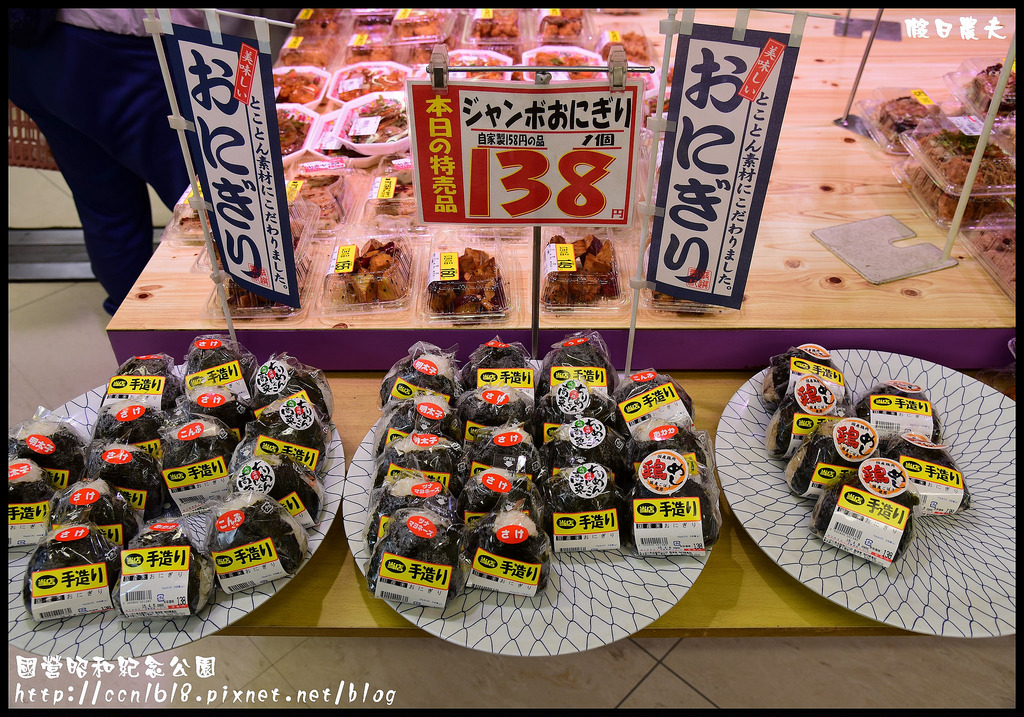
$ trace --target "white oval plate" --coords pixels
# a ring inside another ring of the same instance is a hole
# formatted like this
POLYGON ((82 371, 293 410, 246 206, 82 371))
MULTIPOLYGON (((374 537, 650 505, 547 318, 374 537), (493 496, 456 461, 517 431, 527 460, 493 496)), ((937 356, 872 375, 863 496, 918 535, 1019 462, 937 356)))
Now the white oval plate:
MULTIPOLYGON (((276 594, 292 578, 288 577, 228 595, 217 587, 213 602, 197 615, 173 620, 123 621, 115 610, 76 617, 38 623, 30 619, 25 610, 22 598, 24 573, 32 550, 9 551, 9 644, 37 655, 56 655, 110 660, 121 656, 137 658, 176 648, 215 633, 247 615, 276 594)), ((345 468, 343 445, 332 423, 332 436, 328 448, 328 469, 325 479, 325 505, 319 525, 309 532, 307 555, 299 569, 304 568, 330 528, 337 514, 342 498, 345 468)), ((90 435, 106 389, 105 384, 52 411, 54 415, 68 418, 90 435)))
MULTIPOLYGON (((545 656, 582 652, 628 637, 657 620, 682 598, 702 571, 708 557, 683 556, 639 558, 621 549, 614 551, 553 553, 548 585, 540 595, 530 598, 480 589, 467 589, 442 610, 388 600, 389 604, 403 617, 426 631, 449 642, 493 654, 524 656, 545 656)), ((369 557, 362 534, 368 515, 370 491, 373 484, 373 449, 375 425, 368 433, 354 455, 346 477, 342 512, 347 538, 358 568, 365 574, 369 557)))
POLYGON ((928 516, 915 520, 916 536, 898 563, 887 569, 825 544, 808 529, 814 501, 791 495, 783 473, 785 462, 767 459, 764 442, 765 430, 771 413, 760 396, 765 369, 741 386, 724 410, 716 432, 716 455, 720 482, 731 510, 757 545, 785 571, 832 602, 881 623, 918 633, 941 636, 986 637, 1015 634, 1015 401, 956 370, 904 355, 864 350, 832 350, 832 354, 855 398, 883 380, 904 380, 923 386, 943 423, 943 439, 963 473, 971 498, 971 508, 956 516, 928 516))

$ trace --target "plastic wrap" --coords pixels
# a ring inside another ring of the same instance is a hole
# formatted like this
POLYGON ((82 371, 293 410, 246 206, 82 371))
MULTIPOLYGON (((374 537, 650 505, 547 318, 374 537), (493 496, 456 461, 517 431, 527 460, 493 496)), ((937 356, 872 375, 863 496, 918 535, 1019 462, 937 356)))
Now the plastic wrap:
POLYGON ((163 454, 160 432, 168 420, 168 414, 163 411, 152 409, 131 399, 123 399, 103 404, 99 410, 94 424, 91 444, 117 442, 142 447, 155 458, 161 459, 163 454))
POLYGON ((855 406, 856 415, 871 424, 881 437, 909 432, 917 433, 925 436, 935 443, 942 443, 942 427, 941 420, 928 397, 927 391, 921 385, 899 380, 891 380, 876 384, 858 397, 855 406))
POLYGON ((404 89, 405 81, 413 71, 408 66, 388 61, 377 61, 375 62, 355 62, 339 69, 332 77, 327 92, 327 98, 337 107, 370 93, 377 92, 399 91, 404 89))
POLYGON ((594 390, 584 380, 577 378, 568 378, 560 383, 551 391, 543 395, 536 403, 534 414, 537 440, 542 443, 548 443, 561 425, 580 419, 595 419, 605 425, 615 427, 620 433, 627 433, 618 411, 615 402, 607 393, 594 390))
MULTIPOLYGON (((966 179, 977 149, 982 124, 972 119, 939 117, 922 121, 915 128, 900 135, 901 141, 910 154, 927 173, 937 187, 947 194, 959 197, 963 192, 966 179)), ((972 197, 1007 195, 1015 194, 1016 183, 1015 160, 990 138, 981 159, 970 193, 972 197)))
POLYGON ((324 162, 320 161, 306 162, 298 166, 289 179, 288 186, 289 197, 294 196, 310 203, 319 213, 315 220, 312 236, 316 239, 332 239, 348 220, 357 212, 355 206, 355 194, 361 185, 363 171, 345 167, 343 160, 324 162))
POLYGON ((310 110, 315 111, 321 103, 325 95, 331 75, 324 69, 313 66, 282 66, 273 70, 273 79, 276 101, 281 104, 295 104, 303 106, 310 110))
POLYGON ((794 388, 797 380, 804 375, 814 375, 821 379, 841 401, 848 399, 845 381, 842 373, 832 360, 831 353, 820 345, 808 343, 795 347, 791 347, 787 352, 770 357, 768 369, 763 379, 762 396, 765 402, 774 407, 794 388))
POLYGON ((222 334, 209 334, 196 337, 190 345, 185 357, 185 385, 190 386, 201 377, 213 380, 216 385, 228 385, 245 399, 250 398, 251 394, 249 387, 258 363, 254 355, 239 343, 222 334))
POLYGON ((423 476, 415 472, 401 470, 394 473, 380 485, 372 489, 368 507, 368 518, 362 534, 368 551, 372 551, 377 541, 384 533, 391 516, 401 509, 426 509, 443 516, 454 524, 459 522, 455 498, 444 484, 433 480, 425 480, 423 476))
POLYGON ((382 408, 391 401, 409 399, 418 393, 431 393, 442 396, 451 404, 461 395, 461 385, 456 360, 456 349, 443 350, 431 343, 420 341, 411 346, 406 356, 393 364, 384 377, 380 391, 380 404, 382 408))
POLYGON ((285 351, 275 353, 255 371, 252 381, 252 403, 255 410, 260 413, 272 402, 285 398, 303 398, 316 408, 325 421, 329 421, 333 415, 334 397, 325 374, 321 369, 307 365, 285 351))
POLYGON ((423 479, 438 482, 445 486, 452 495, 456 496, 460 494, 466 471, 466 455, 460 443, 432 434, 411 433, 407 436, 391 442, 384 449, 374 460, 374 488, 382 485, 388 480, 404 472, 410 472, 420 475, 423 479))
POLYGON ((461 554, 463 569, 467 575, 467 588, 478 588, 532 598, 544 590, 548 583, 551 559, 551 543, 549 537, 539 526, 539 517, 529 514, 513 503, 503 506, 483 517, 468 530, 461 554))
POLYGON ((622 238, 611 238, 608 233, 597 234, 587 231, 572 231, 567 229, 551 235, 543 249, 542 262, 543 285, 541 291, 541 304, 548 311, 592 310, 613 310, 623 308, 628 301, 626 292, 622 291, 618 255, 622 248, 622 238))
POLYGON ((337 133, 343 144, 351 150, 366 156, 381 155, 408 150, 410 140, 410 126, 406 103, 405 91, 369 93, 344 104, 341 109, 341 117, 337 126, 337 133))
POLYGON ((8 531, 9 549, 19 549, 32 548, 45 536, 49 529, 50 501, 54 494, 54 490, 48 475, 31 459, 23 458, 9 460, 8 483, 8 531))
POLYGON ((550 482, 543 487, 549 512, 545 527, 552 539, 553 551, 558 552, 569 552, 615 550, 621 547, 625 533, 625 521, 628 517, 625 506, 625 496, 614 480, 611 468, 598 463, 585 461, 582 456, 569 456, 566 464, 553 466, 550 482))
POLYGON ((330 439, 330 424, 310 402, 301 397, 289 397, 276 400, 262 409, 259 418, 248 424, 244 436, 231 457, 230 470, 234 471, 240 464, 259 453, 288 455, 308 467, 322 480, 328 469, 327 449, 330 439))
MULTIPOLYGON (((925 169, 912 157, 893 163, 893 174, 917 203, 926 216, 942 228, 947 228, 951 225, 960 200, 959 196, 945 191, 933 180, 925 169)), ((960 228, 967 230, 974 229, 984 225, 990 216, 1011 213, 1015 213, 1015 195, 972 196, 968 201, 961 219, 960 228)))
POLYGON ((130 399, 147 407, 166 411, 174 408, 176 400, 183 393, 183 383, 175 368, 175 361, 170 355, 156 354, 132 357, 122 363, 107 384, 104 404, 123 399, 130 399))
POLYGON ((321 315, 330 317, 341 316, 350 311, 397 311, 405 308, 410 303, 414 255, 405 238, 398 234, 393 235, 381 233, 369 236, 361 232, 360 244, 355 244, 355 234, 340 239, 333 248, 325 269, 325 276, 319 303, 321 315))
POLYGON ((219 386, 209 376, 197 376, 186 391, 184 406, 189 413, 209 416, 218 419, 227 427, 233 438, 238 441, 242 438, 246 425, 254 418, 251 399, 243 399, 236 390, 229 386, 219 386))
POLYGON ((297 27, 285 41, 279 52, 275 67, 294 66, 313 66, 324 70, 333 71, 338 62, 342 47, 338 35, 332 34, 324 34, 302 35, 297 27))
POLYGON ((496 468, 491 468, 479 472, 467 480, 457 502, 458 516, 467 525, 471 525, 488 514, 504 507, 512 507, 523 512, 535 521, 543 522, 546 512, 546 508, 542 492, 527 475, 496 468))
POLYGON ((475 440, 466 446, 466 462, 468 466, 467 481, 482 472, 492 469, 500 469, 513 474, 522 474, 542 486, 547 478, 546 472, 541 455, 531 436, 522 424, 510 423, 499 426, 480 429, 475 440))
POLYGON ((522 424, 531 435, 536 434, 533 418, 533 401, 530 395, 518 389, 485 386, 465 391, 459 398, 455 407, 460 421, 464 428, 463 441, 467 443, 474 441, 481 430, 510 423, 522 424))
POLYGON ((379 230, 406 230, 420 227, 416 220, 417 206, 416 192, 413 178, 414 166, 412 157, 401 154, 390 154, 382 157, 378 166, 371 174, 370 186, 366 196, 361 222, 379 230))
POLYGON ((582 379, 592 391, 601 392, 611 395, 617 385, 618 377, 611 359, 607 344, 597 331, 585 330, 568 335, 561 341, 554 344, 544 357, 537 378, 537 395, 543 396, 563 382, 571 378, 582 379))
POLYGON ((507 387, 524 391, 533 396, 535 384, 535 372, 529 352, 521 342, 503 343, 498 335, 495 338, 477 347, 469 356, 461 371, 463 389, 468 390, 484 386, 507 387))
POLYGON ((408 399, 391 401, 383 409, 381 418, 377 424, 374 440, 374 456, 379 455, 389 443, 415 433, 436 435, 460 443, 463 439, 463 428, 456 412, 442 396, 423 394, 408 399))
POLYGON ((199 508, 212 500, 224 497, 229 489, 229 464, 238 441, 231 436, 227 427, 219 420, 205 416, 182 416, 171 420, 161 433, 163 444, 162 474, 167 485, 170 497, 182 513, 199 508))
POLYGON ((495 52, 510 57, 513 63, 518 64, 522 57, 522 53, 532 42, 534 29, 530 17, 532 10, 513 8, 479 8, 472 10, 465 23, 462 38, 462 47, 495 52))
POLYGON ((51 502, 50 525, 52 529, 67 527, 79 524, 88 523, 95 525, 111 542, 120 547, 128 543, 139 531, 142 525, 141 513, 135 510, 125 497, 103 479, 91 479, 75 484, 55 495, 51 502))
POLYGON ((647 369, 642 371, 634 372, 619 383, 613 394, 623 425, 631 431, 636 426, 650 419, 682 424, 694 422, 695 413, 692 399, 682 386, 673 378, 667 374, 660 373, 653 369, 647 369))
POLYGON ((619 432, 614 426, 605 424, 593 417, 577 417, 568 421, 545 435, 551 437, 541 447, 541 455, 549 474, 553 477, 557 471, 578 461, 597 463, 608 468, 611 472, 611 478, 622 488, 628 487, 633 467, 627 464, 627 436, 619 432))
POLYGON ((908 478, 908 489, 919 497, 920 503, 914 508, 916 516, 957 514, 971 507, 971 495, 965 477, 946 445, 934 443, 921 434, 905 433, 899 436, 882 437, 878 456, 895 461, 904 469, 908 478))
POLYGON ((501 244, 497 240, 480 238, 465 239, 457 237, 454 232, 448 231, 436 235, 430 249, 421 312, 428 320, 449 321, 460 323, 498 322, 507 319, 512 309, 511 299, 514 295, 501 244))
POLYGON ((809 436, 805 438, 786 464, 784 474, 791 493, 799 497, 817 497, 824 490, 853 474, 860 463, 877 452, 879 439, 876 430, 866 421, 854 418, 829 417, 819 423, 809 436))
POLYGON ((906 88, 880 88, 872 92, 870 99, 862 100, 859 105, 872 137, 883 151, 896 155, 907 155, 907 150, 902 143, 899 136, 902 132, 913 129, 924 119, 941 115, 943 110, 922 89, 906 88))
POLYGON ((784 397, 769 420, 765 433, 765 444, 768 456, 774 459, 786 459, 792 456, 802 442, 816 427, 820 422, 829 417, 845 417, 853 415, 852 407, 845 401, 840 401, 828 386, 820 379, 813 375, 805 375, 798 380, 793 390, 784 397))
POLYGON ((252 457, 233 465, 231 472, 232 490, 239 493, 249 491, 267 494, 285 508, 305 530, 311 530, 319 524, 325 502, 325 491, 312 469, 288 455, 266 453, 257 449, 252 457))
POLYGON ((537 10, 536 20, 537 24, 536 36, 538 44, 554 44, 563 43, 580 47, 591 47, 593 42, 593 23, 589 9, 577 8, 546 8, 537 10))
POLYGON ((319 117, 317 113, 300 104, 282 104, 277 105, 277 118, 279 138, 282 160, 286 163, 303 152, 307 147, 311 131, 319 117))
POLYGON ((90 452, 87 463, 87 475, 92 479, 102 479, 126 499, 131 507, 138 511, 144 520, 153 520, 163 515, 168 498, 167 487, 161 472, 161 462, 141 447, 114 442, 102 444, 98 442, 90 452))
POLYGON ((76 426, 69 421, 47 412, 40 412, 32 419, 16 424, 9 429, 9 459, 20 458, 31 459, 48 474, 55 490, 61 490, 81 480, 84 476, 86 458, 85 451, 86 442, 76 426))

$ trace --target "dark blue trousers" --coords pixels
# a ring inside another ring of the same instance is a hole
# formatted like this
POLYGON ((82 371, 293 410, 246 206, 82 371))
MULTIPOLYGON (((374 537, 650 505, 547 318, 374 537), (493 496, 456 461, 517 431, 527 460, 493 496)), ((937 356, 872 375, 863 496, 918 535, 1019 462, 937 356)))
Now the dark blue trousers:
POLYGON ((111 314, 129 293, 152 255, 153 221, 147 186, 151 185, 163 202, 171 209, 189 183, 177 133, 168 126, 170 107, 152 38, 127 36, 86 29, 57 22, 42 41, 30 47, 9 47, 9 98, 38 124, 74 197, 94 275, 110 296, 103 305, 111 314))

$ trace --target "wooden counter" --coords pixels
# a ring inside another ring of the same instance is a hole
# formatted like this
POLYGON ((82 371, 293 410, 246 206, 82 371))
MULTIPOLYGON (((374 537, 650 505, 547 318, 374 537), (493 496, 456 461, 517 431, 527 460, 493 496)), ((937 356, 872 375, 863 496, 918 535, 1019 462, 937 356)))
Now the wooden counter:
MULTIPOLYGON (((1005 342, 1015 334, 1015 305, 957 240, 953 253, 957 267, 881 285, 871 285, 810 235, 813 230, 888 214, 915 230, 920 240, 944 247, 947 232, 931 222, 894 178, 888 157, 870 140, 833 124, 844 112, 868 37, 836 37, 832 20, 808 18, 741 310, 686 316, 640 310, 632 368, 652 365, 662 369, 749 369, 762 365, 768 356, 809 340, 833 348, 855 347, 905 353, 961 369, 998 367, 1011 361, 1005 342)), ((428 340, 445 347, 457 344, 466 352, 497 334, 530 345, 530 242, 509 246, 518 285, 514 315, 505 324, 459 328, 427 324, 414 308, 388 315, 353 313, 342 321, 323 319, 314 306, 295 319, 235 321, 239 339, 260 357, 285 347, 309 363, 333 370, 371 370, 388 368, 416 340, 428 340)), ((970 57, 1002 57, 1015 26, 1013 9, 972 10, 980 40, 960 40, 958 10, 887 10, 882 20, 902 26, 901 41, 875 40, 857 94, 858 100, 885 86, 921 87, 939 103, 952 98, 941 77, 970 57), (929 21, 930 38, 908 38, 905 20, 916 17, 929 21), (1005 40, 988 39, 984 27, 994 16, 1002 23, 1005 40), (937 37, 934 19, 955 24, 949 38, 937 37)), ((225 323, 206 314, 212 286, 206 273, 189 273, 198 248, 162 245, 107 329, 117 359, 158 350, 182 357, 190 339, 200 332, 223 332, 225 323)), ((541 314, 541 350, 579 327, 601 329, 620 368, 624 363, 630 313, 541 314)), ((659 58, 664 40, 656 28, 665 11, 650 10, 622 19, 599 15, 599 25, 638 21, 644 26, 659 58)), ((789 30, 792 18, 782 14, 753 12, 748 27, 760 30, 789 30)), ((698 23, 732 25, 734 11, 698 10, 698 23)), ((626 276, 636 271, 636 248, 623 264, 626 276)), ((874 10, 857 9, 853 18, 873 21, 874 10)), ((846 10, 813 10, 843 16, 846 10)))
MULTIPOLYGON (((793 578, 763 553, 731 514, 723 494, 722 509, 724 523, 720 537, 697 580, 679 603, 638 635, 645 637, 670 637, 843 634, 847 635, 910 634, 903 630, 878 623, 828 601, 793 578)), ((372 597, 347 545, 340 508, 332 527, 308 565, 273 598, 225 630, 223 634, 253 635, 428 636, 381 600, 372 597)), ((334 419, 349 462, 363 438, 380 414, 376 404, 382 373, 330 374, 335 401, 334 419)), ((713 434, 726 404, 751 374, 736 372, 671 372, 693 397, 697 427, 713 434)))

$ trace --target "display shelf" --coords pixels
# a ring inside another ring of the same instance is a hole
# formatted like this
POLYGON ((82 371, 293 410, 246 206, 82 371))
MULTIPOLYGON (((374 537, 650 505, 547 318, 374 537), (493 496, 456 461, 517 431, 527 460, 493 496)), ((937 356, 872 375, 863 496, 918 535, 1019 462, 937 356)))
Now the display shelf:
MULTIPOLYGON (((851 346, 908 354, 956 368, 985 368, 1005 364, 1006 342, 1015 335, 1015 305, 958 240, 952 247, 957 266, 880 285, 872 285, 811 237, 814 230, 889 214, 915 231, 919 240, 944 248, 947 233, 932 223, 893 177, 887 155, 870 139, 833 124, 844 112, 867 38, 836 38, 833 21, 811 17, 807 21, 741 309, 693 316, 639 310, 632 366, 656 365, 663 369, 747 369, 794 344, 811 341, 830 347, 851 346)), ((386 369, 416 339, 468 350, 496 335, 531 346, 531 242, 508 246, 519 274, 513 315, 500 326, 425 326, 413 308, 383 317, 354 314, 343 320, 325 320, 312 310, 299 320, 236 321, 237 336, 256 352, 287 344, 311 363, 333 371, 386 369)), ((224 322, 209 318, 204 308, 212 287, 208 276, 188 273, 199 247, 161 246, 107 329, 117 359, 158 350, 179 356, 196 332, 225 329, 224 322)), ((877 88, 899 84, 942 88, 942 76, 984 46, 990 55, 1004 52, 1009 41, 983 38, 980 42, 948 37, 908 38, 906 31, 899 42, 875 40, 857 94, 866 98, 877 88)), ((539 352, 568 333, 581 328, 600 328, 620 369, 624 363, 629 331, 629 310, 612 317, 590 314, 540 314, 539 352)), ((657 23, 666 16, 664 10, 648 10, 627 16, 596 14, 598 29, 624 21, 640 23, 653 43, 658 66, 664 42, 657 23)), ((786 32, 792 23, 787 14, 752 12, 749 28, 786 32)), ((904 26, 909 18, 949 20, 942 10, 887 10, 883 19, 904 26)), ((734 10, 697 10, 696 23, 732 25, 734 10)), ((1013 30, 1013 9, 979 10, 978 16, 999 17, 1007 34, 1013 30)), ((846 10, 826 10, 841 19, 846 10)), ((949 99, 933 91, 937 103, 949 99)), ((635 263, 622 268, 631 276, 635 263)))

